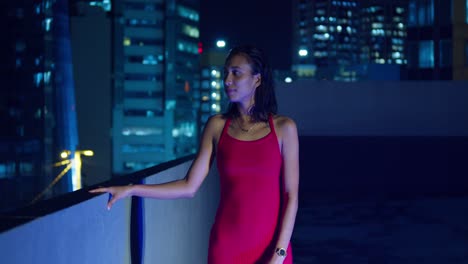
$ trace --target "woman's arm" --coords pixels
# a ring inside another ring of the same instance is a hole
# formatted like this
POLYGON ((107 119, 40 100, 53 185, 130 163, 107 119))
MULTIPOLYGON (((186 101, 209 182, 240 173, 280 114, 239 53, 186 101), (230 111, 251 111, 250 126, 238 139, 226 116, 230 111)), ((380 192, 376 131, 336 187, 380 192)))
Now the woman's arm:
POLYGON ((221 118, 218 116, 214 116, 209 119, 203 132, 199 150, 185 178, 167 183, 147 185, 143 184, 138 185, 120 186, 104 187, 90 190, 91 193, 110 193, 112 196, 107 205, 109 210, 115 202, 123 198, 130 196, 136 196, 161 199, 169 199, 193 197, 208 174, 211 162, 216 137, 219 133, 220 122, 221 118))
MULTIPOLYGON (((276 243, 276 248, 282 248, 287 249, 293 232, 298 206, 299 173, 299 146, 297 128, 295 122, 288 118, 284 118, 279 126, 281 133, 282 140, 281 144, 282 148, 283 166, 284 189, 283 200, 284 207, 283 211, 283 215, 281 219, 278 239, 276 243)), ((281 263, 285 258, 277 256, 273 251, 274 256, 271 263, 281 263)))

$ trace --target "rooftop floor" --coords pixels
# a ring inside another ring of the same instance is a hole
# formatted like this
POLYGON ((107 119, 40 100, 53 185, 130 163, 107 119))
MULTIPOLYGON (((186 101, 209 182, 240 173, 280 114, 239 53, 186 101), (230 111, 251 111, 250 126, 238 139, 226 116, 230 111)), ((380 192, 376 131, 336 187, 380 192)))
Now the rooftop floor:
POLYGON ((293 237, 294 263, 299 264, 305 263, 309 264, 318 263, 334 264, 343 263, 350 264, 375 263, 384 264, 388 263, 407 264, 421 263, 428 264, 468 264, 468 196, 466 197, 427 197, 399 199, 362 199, 351 201, 340 201, 322 198, 300 205, 293 237))

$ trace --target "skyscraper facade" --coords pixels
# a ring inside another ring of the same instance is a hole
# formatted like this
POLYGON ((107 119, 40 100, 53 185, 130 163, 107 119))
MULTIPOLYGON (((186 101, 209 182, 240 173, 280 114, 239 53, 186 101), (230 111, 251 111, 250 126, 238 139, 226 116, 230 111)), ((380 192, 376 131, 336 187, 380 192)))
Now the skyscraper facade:
POLYGON ((360 24, 359 7, 358 1, 342 1, 320 0, 315 1, 305 0, 293 0, 293 52, 292 68, 298 77, 323 79, 330 80, 340 80, 354 77, 344 74, 354 65, 359 64, 359 53, 360 49, 359 28, 360 24))
POLYGON ((0 91, 0 121, 2 125, 0 132, 0 211, 27 205, 42 193, 41 198, 63 193, 73 189, 73 174, 68 174, 52 188, 47 188, 56 178, 61 169, 54 169, 53 164, 60 159, 59 153, 63 150, 74 151, 78 143, 73 80, 71 62, 70 39, 68 24, 68 1, 58 0, 35 0, 19 1, 9 0, 0 2, 1 21, 0 25, 4 36, 0 47, 0 51, 3 61, 0 67, 2 87, 0 91))
POLYGON ((210 116, 217 114, 226 110, 228 104, 228 100, 224 90, 223 78, 224 74, 224 61, 227 56, 229 50, 230 49, 224 46, 220 47, 208 44, 203 49, 201 60, 201 85, 200 92, 201 90, 200 121, 200 129, 204 125, 210 116))
POLYGON ((78 130, 80 142, 79 147, 80 151, 92 150, 94 155, 90 157, 83 156, 83 163, 81 167, 82 181, 82 186, 88 186, 100 183, 110 179, 112 175, 111 162, 111 119, 112 115, 111 92, 111 60, 112 56, 111 33, 111 15, 112 7, 109 0, 98 1, 80 0, 69 1, 70 5, 70 25, 72 48, 72 58, 74 75, 78 130))
MULTIPOLYGON (((353 1, 319 0, 315 1, 307 0, 294 0, 293 5, 293 70, 299 78, 313 78, 321 80, 353 81, 370 78, 371 68, 384 64, 393 64, 400 65, 406 63, 405 52, 407 0, 395 1, 353 1)), ((400 66, 392 68, 399 72, 400 66)))
POLYGON ((464 0, 410 0, 409 5, 408 28, 408 66, 407 73, 408 79, 417 80, 468 80, 468 66, 464 60, 467 56, 466 45, 468 37, 468 24, 467 17, 468 1, 464 0))
POLYGON ((380 0, 367 0, 365 1, 360 1, 361 7, 361 32, 362 38, 361 61, 365 63, 386 64, 406 64, 405 43, 407 35, 407 0, 396 0, 392 1, 380 0))
POLYGON ((200 98, 199 57, 198 49, 199 35, 199 2, 192 0, 152 0, 148 1, 118 0, 113 4, 113 47, 114 51, 113 74, 113 115, 112 119, 113 151, 113 174, 122 174, 138 170, 188 154, 194 153, 197 146, 197 116, 200 98))

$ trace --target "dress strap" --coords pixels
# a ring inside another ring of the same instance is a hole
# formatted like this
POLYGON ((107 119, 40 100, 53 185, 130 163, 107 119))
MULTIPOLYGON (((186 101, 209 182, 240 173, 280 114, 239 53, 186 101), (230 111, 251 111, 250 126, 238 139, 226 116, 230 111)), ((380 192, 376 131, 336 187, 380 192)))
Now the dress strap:
POLYGON ((227 118, 225 123, 220 137, 218 143, 218 147, 225 136, 226 138, 227 131, 231 122, 231 119, 229 118, 227 118))
POLYGON ((276 139, 276 133, 273 120, 273 116, 271 113, 268 118, 269 124, 271 131, 271 132, 275 137, 276 139))

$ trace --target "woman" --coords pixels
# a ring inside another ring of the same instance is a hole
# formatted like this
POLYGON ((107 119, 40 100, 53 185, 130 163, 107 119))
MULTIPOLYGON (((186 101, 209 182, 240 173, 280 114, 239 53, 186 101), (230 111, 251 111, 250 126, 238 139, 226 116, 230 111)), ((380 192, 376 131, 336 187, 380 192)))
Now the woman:
POLYGON ((271 70, 262 52, 257 48, 250 46, 240 46, 231 50, 226 59, 224 73, 225 90, 230 100, 230 105, 226 114, 213 116, 208 120, 203 133, 199 151, 186 177, 180 180, 163 184, 151 185, 137 185, 100 188, 90 191, 94 193, 108 192, 113 195, 108 204, 108 210, 118 200, 132 195, 162 199, 193 197, 208 173, 212 154, 216 154, 221 186, 221 198, 215 221, 211 231, 208 258, 209 264, 292 263, 292 253, 290 243, 298 205, 299 163, 297 128, 293 120, 276 114, 277 107, 271 70))

